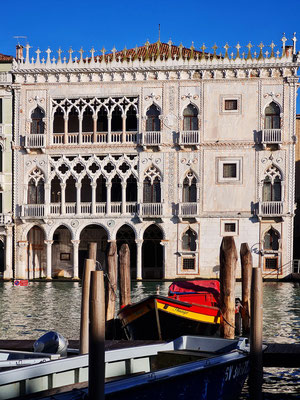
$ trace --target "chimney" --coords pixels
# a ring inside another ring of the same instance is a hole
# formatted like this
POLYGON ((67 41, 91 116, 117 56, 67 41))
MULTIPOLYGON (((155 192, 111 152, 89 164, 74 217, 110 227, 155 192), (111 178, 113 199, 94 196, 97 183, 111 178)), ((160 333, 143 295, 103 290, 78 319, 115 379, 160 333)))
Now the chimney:
POLYGON ((23 59, 23 46, 19 44, 16 47, 16 60, 18 61, 22 61, 23 59))

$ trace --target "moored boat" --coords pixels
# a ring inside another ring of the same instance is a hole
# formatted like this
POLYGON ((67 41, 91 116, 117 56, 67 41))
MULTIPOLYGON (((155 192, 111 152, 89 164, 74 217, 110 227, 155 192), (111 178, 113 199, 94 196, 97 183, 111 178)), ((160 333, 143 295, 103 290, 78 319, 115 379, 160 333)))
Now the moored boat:
POLYGON ((196 280, 192 281, 175 281, 170 285, 168 296, 152 295, 136 303, 127 305, 120 310, 117 317, 120 319, 127 338, 131 340, 158 339, 170 340, 182 335, 199 335, 218 336, 219 332, 221 313, 219 306, 220 286, 219 281, 215 280, 196 280))
MULTIPOLYGON (((218 399, 229 400, 237 399, 240 393, 249 370, 248 349, 245 339, 229 340, 219 338, 188 336, 184 336, 170 342, 110 350, 105 352, 105 398, 109 400, 121 400, 125 399, 138 400, 151 400, 156 397, 162 400, 178 400, 183 398, 191 400, 201 399, 212 400, 218 399)), ((86 398, 88 389, 83 387, 88 378, 88 354, 49 362, 0 373, 0 399, 5 400, 20 397, 59 400, 73 400, 86 398), (63 386, 71 384, 77 385, 75 391, 63 386)))

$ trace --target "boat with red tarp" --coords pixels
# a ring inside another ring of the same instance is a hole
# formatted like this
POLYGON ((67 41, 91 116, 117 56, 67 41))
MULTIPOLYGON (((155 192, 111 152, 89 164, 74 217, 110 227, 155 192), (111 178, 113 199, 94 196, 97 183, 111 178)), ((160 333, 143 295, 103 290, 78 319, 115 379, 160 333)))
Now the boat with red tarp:
POLYGON ((118 315, 128 339, 133 340, 154 339, 167 340, 171 340, 182 335, 195 335, 218 336, 219 332, 221 313, 219 306, 220 288, 220 284, 218 280, 194 280, 190 281, 176 281, 171 284, 169 288, 168 296, 152 295, 136 303, 127 305, 120 310, 118 315))

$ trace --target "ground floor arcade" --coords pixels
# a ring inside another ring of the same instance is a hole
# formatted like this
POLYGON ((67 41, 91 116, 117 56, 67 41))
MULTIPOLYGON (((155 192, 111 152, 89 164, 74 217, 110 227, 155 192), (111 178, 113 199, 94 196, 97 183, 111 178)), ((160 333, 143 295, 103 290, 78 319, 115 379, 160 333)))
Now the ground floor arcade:
MULTIPOLYGON (((262 266, 264 277, 286 277, 292 270, 292 218, 279 220, 259 220, 255 218, 219 218, 203 218, 199 221, 192 220, 180 221, 167 220, 148 221, 117 219, 88 219, 84 220, 74 219, 50 219, 40 223, 34 221, 15 224, 15 268, 14 277, 19 279, 60 278, 78 279, 82 277, 84 261, 88 256, 89 243, 97 242, 97 261, 106 269, 106 253, 110 242, 115 241, 119 252, 122 243, 127 243, 130 250, 132 279, 163 279, 186 278, 219 278, 219 250, 223 236, 229 235, 234 237, 238 253, 241 243, 247 242, 252 252, 254 266, 262 266)), ((240 266, 238 266, 236 276, 240 277, 240 266)))

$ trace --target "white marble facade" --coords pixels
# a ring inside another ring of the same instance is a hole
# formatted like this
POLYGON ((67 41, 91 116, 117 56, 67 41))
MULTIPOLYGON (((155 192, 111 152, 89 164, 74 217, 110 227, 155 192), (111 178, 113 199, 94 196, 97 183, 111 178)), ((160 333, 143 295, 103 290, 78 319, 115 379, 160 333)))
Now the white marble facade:
POLYGON ((219 248, 224 235, 233 235, 239 252, 240 243, 247 242, 251 249, 255 266, 261 265, 265 277, 283 277, 291 272, 293 250, 295 108, 298 56, 294 46, 286 46, 284 37, 282 51, 263 54, 261 45, 259 54, 252 51, 249 45, 246 56, 237 45, 237 53, 228 57, 226 45, 223 57, 198 51, 161 43, 149 44, 139 48, 97 55, 93 48, 86 58, 81 50, 76 58, 71 49, 64 59, 59 50, 57 59, 51 57, 51 49, 47 50, 45 58, 37 50, 35 59, 31 59, 28 45, 25 56, 13 64, 15 102, 14 183, 15 239, 15 278, 29 278, 80 277, 89 242, 98 241, 97 260, 105 265, 105 251, 108 242, 116 240, 118 245, 125 242, 130 245, 133 278, 170 279, 184 277, 219 277, 219 248))

